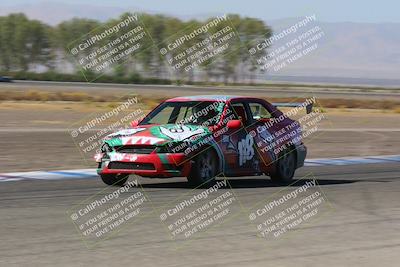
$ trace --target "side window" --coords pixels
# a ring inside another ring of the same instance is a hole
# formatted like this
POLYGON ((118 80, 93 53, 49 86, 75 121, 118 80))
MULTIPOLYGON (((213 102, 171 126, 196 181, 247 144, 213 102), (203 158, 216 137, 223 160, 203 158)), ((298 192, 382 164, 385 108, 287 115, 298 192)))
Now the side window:
POLYGON ((250 110, 252 115, 252 117, 254 120, 267 119, 273 117, 269 111, 260 103, 252 102, 254 103, 249 103, 250 110))
POLYGON ((243 103, 232 103, 231 106, 232 111, 235 115, 235 119, 240 119, 244 125, 247 125, 249 121, 249 119, 248 119, 245 107, 243 103))

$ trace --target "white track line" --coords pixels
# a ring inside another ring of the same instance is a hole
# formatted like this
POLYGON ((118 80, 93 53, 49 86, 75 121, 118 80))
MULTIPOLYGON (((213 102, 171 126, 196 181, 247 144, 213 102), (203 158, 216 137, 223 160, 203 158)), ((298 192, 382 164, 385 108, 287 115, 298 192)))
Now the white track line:
MULTIPOLYGON (((12 173, 0 173, 0 182, 12 181, 29 180, 53 180, 76 179, 96 179, 98 176, 95 169, 77 169, 73 170, 67 170, 45 171, 16 172, 12 173)), ((383 163, 400 163, 400 155, 388 155, 384 156, 376 156, 354 157, 326 158, 306 159, 305 166, 309 167, 328 166, 334 166, 353 165, 360 164, 383 163)))

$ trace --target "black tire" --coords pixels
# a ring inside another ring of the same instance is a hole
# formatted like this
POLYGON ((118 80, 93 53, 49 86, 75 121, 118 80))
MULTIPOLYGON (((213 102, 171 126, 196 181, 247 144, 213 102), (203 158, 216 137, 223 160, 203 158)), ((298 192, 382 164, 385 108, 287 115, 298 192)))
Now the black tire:
POLYGON ((189 183, 194 186, 198 186, 202 185, 205 187, 209 187, 215 183, 215 177, 218 173, 217 174, 218 164, 218 159, 216 153, 211 149, 207 149, 195 157, 192 163, 191 169, 190 173, 187 178, 189 183))
POLYGON ((103 182, 108 185, 119 186, 123 186, 127 180, 129 176, 128 174, 100 174, 100 176, 103 182))
POLYGON ((290 149, 289 149, 285 151, 284 151, 278 160, 277 164, 276 171, 272 176, 271 174, 271 180, 278 183, 287 184, 291 182, 293 178, 295 172, 296 166, 296 157, 295 152, 290 149))

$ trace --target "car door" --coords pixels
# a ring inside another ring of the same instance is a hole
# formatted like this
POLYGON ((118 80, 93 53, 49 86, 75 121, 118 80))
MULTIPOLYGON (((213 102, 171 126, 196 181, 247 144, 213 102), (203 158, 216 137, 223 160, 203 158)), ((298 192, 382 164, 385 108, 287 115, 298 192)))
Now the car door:
POLYGON ((250 175, 255 173, 258 168, 259 158, 258 160, 254 144, 254 139, 248 132, 247 126, 248 128, 251 122, 249 116, 248 108, 244 101, 236 101, 230 103, 228 107, 229 108, 232 119, 238 119, 242 121, 242 126, 238 129, 229 129, 222 137, 220 142, 221 148, 225 156, 225 174, 231 176, 250 175))
POLYGON ((248 127, 248 131, 254 139, 254 145, 258 154, 258 158, 260 159, 260 169, 265 173, 270 173, 273 169, 273 163, 277 160, 277 156, 274 151, 274 144, 276 136, 279 132, 282 127, 279 122, 272 122, 273 118, 278 115, 278 111, 270 104, 264 101, 260 100, 250 100, 246 103, 250 112, 249 119, 251 122, 248 127))

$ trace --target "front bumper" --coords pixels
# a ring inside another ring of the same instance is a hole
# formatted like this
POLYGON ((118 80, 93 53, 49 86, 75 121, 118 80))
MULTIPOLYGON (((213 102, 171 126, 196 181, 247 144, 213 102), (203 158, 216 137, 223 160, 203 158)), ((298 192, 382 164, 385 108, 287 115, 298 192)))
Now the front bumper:
POLYGON ((186 176, 189 174, 191 166, 191 161, 182 153, 166 153, 134 154, 115 153, 104 155, 106 154, 100 154, 96 155, 96 160, 99 164, 97 171, 98 174, 135 174, 140 176, 158 178, 162 178, 182 176, 186 176))

